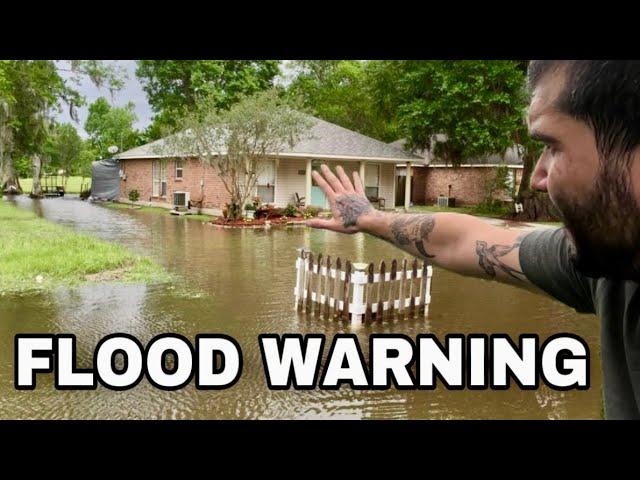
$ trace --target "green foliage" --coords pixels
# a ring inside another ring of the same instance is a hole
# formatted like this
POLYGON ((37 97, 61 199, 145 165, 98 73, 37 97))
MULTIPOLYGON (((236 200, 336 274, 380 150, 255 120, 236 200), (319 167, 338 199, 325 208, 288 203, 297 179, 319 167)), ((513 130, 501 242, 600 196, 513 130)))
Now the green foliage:
MULTIPOLYGON (((13 161, 15 170, 17 174, 21 178, 30 177, 32 173, 31 160, 25 156, 21 156, 13 159, 13 161)), ((26 191, 25 185, 22 185, 22 188, 26 191)))
POLYGON ((272 60, 138 60, 136 74, 140 80, 147 95, 148 100, 155 114, 154 122, 148 131, 148 138, 152 139, 159 138, 164 129, 175 130, 178 126, 178 120, 197 104, 199 99, 206 97, 219 109, 227 109, 243 97, 272 87, 275 76, 279 74, 279 62, 272 60))
POLYGON ((287 90, 286 97, 292 105, 327 121, 372 137, 388 141, 396 140, 389 135, 389 126, 386 118, 377 114, 371 95, 372 73, 371 62, 351 60, 305 60, 292 62, 297 73, 287 90))
POLYGON ((77 60, 69 62, 69 68, 64 68, 64 64, 49 60, 0 60, 0 171, 2 175, 2 188, 15 188, 17 184, 17 174, 14 162, 20 158, 30 158, 37 169, 49 160, 52 133, 54 129, 53 114, 64 106, 68 107, 71 118, 77 121, 77 107, 84 104, 84 99, 74 87, 79 84, 80 77, 88 76, 94 83, 105 86, 114 92, 123 85, 116 67, 94 60, 87 61, 77 60), (66 79, 60 75, 60 70, 68 70, 71 74, 66 79))
POLYGON ((510 203, 502 201, 498 199, 485 199, 484 201, 478 204, 472 208, 471 213, 476 215, 496 217, 503 217, 511 212, 513 207, 510 203))
POLYGON ((137 119, 134 110, 134 105, 131 101, 124 107, 112 107, 105 98, 99 97, 94 103, 90 105, 87 119, 85 123, 85 129, 90 136, 91 144, 99 158, 106 158, 110 156, 108 148, 113 145, 117 146, 120 152, 130 149, 140 144, 141 138, 140 134, 133 126, 137 119))
POLYGON ((436 61, 383 61, 374 68, 379 76, 374 89, 376 103, 381 114, 394 115, 399 137, 407 138, 409 148, 425 149, 433 147, 436 156, 456 165, 464 160, 502 152, 521 139, 525 126, 525 112, 527 101, 524 88, 525 82, 525 72, 517 61, 465 61, 440 60, 436 61), (433 143, 432 139, 435 134, 445 134, 448 141, 433 143))
POLYGON ((312 206, 307 206, 302 209, 303 217, 306 219, 317 217, 322 209, 318 207, 312 206))
POLYGON ((256 205, 252 203, 247 203, 245 206, 245 210, 248 211, 255 211, 256 209, 256 205))
POLYGON ((283 213, 283 215, 289 217, 294 217, 298 212, 298 210, 295 205, 294 205, 290 203, 284 208, 283 213))
POLYGON ((85 147, 84 142, 78 134, 76 128, 70 124, 54 125, 43 150, 49 159, 48 166, 50 171, 64 170, 67 175, 77 175, 82 170, 80 163, 82 159, 82 153, 85 147))
POLYGON ((136 189, 134 189, 130 191, 128 195, 128 199, 132 202, 136 202, 139 200, 140 196, 140 194, 138 190, 136 189))

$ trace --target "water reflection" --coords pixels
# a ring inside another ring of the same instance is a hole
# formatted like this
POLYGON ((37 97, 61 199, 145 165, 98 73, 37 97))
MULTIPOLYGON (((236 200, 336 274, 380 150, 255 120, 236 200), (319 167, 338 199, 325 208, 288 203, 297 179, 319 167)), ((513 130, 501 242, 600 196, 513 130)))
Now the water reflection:
POLYGON ((352 328, 348 323, 295 314, 293 307, 294 261, 298 247, 355 261, 375 261, 405 258, 402 252, 380 240, 359 234, 348 236, 302 228, 273 228, 269 230, 228 230, 181 218, 129 210, 114 210, 69 198, 35 201, 17 197, 17 204, 53 221, 106 240, 115 241, 139 253, 149 255, 175 273, 180 280, 171 287, 104 285, 26 296, 3 297, 0 306, 0 418, 599 418, 601 409, 598 349, 598 325, 595 317, 580 315, 549 299, 507 286, 469 278, 436 269, 434 273, 430 314, 427 319, 399 320, 352 328), (442 338, 448 333, 506 333, 513 336, 536 331, 542 339, 557 332, 574 332, 591 344, 591 390, 556 392, 543 385, 538 391, 449 391, 439 386, 435 391, 355 391, 345 387, 335 391, 269 391, 266 385, 257 338, 259 333, 325 333, 329 344, 334 333, 355 332, 367 357, 368 335, 379 332, 402 333, 414 338, 419 333, 431 332, 442 338), (78 336, 78 367, 90 367, 94 345, 107 333, 131 332, 145 342, 158 333, 177 332, 194 341, 196 333, 224 333, 235 338, 243 348, 244 370, 240 381, 232 388, 219 391, 199 391, 190 385, 176 393, 157 390, 144 381, 128 392, 112 392, 101 387, 94 391, 54 391, 51 375, 38 375, 38 389, 20 393, 13 388, 13 335, 25 332, 65 332, 78 336))

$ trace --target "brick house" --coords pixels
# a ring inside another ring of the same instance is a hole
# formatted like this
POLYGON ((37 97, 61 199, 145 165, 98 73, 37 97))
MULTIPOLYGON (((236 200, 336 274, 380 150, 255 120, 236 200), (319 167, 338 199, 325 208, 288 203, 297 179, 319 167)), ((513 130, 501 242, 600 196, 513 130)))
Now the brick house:
MULTIPOLYGON (((437 196, 447 196, 455 198, 456 205, 475 205, 481 202, 485 196, 485 184, 495 178, 498 166, 506 165, 509 172, 509 182, 517 192, 522 176, 523 162, 516 146, 507 150, 504 155, 491 155, 483 158, 471 159, 456 167, 447 164, 436 158, 427 150, 415 153, 424 159, 423 163, 416 163, 410 168, 411 198, 411 203, 418 205, 431 205, 437 203, 437 196)), ((398 165, 396 171, 396 198, 401 198, 405 195, 404 188, 406 181, 406 166, 398 165)), ((405 140, 398 140, 389 145, 404 149, 405 140)), ((499 197, 507 202, 512 199, 507 191, 499 197)))
MULTIPOLYGON (((387 209, 395 206, 396 164, 408 165, 412 162, 422 163, 423 159, 402 149, 313 117, 313 123, 309 136, 261 165, 255 193, 262 201, 280 207, 295 203, 296 196, 305 197, 306 204, 324 208, 328 207, 325 196, 312 180, 311 172, 323 163, 333 167, 341 164, 348 174, 357 170, 365 182, 365 187, 369 198, 383 199, 383 204, 387 209)), ((229 197, 220 178, 213 167, 202 163, 194 158, 157 154, 165 140, 161 139, 124 152, 116 156, 120 163, 120 198, 126 200, 130 191, 138 190, 142 202, 172 208, 173 192, 188 192, 192 201, 200 203, 202 212, 219 215, 229 197)))

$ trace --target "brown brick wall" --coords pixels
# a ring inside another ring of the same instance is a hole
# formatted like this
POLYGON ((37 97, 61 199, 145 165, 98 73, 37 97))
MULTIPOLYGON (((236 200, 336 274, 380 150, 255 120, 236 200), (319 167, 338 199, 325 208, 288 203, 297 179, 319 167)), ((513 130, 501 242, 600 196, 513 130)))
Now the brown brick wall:
MULTIPOLYGON (((493 178, 496 172, 494 168, 486 167, 461 167, 457 168, 443 167, 433 167, 429 168, 415 169, 414 175, 419 175, 420 180, 414 184, 418 187, 414 193, 413 198, 414 203, 420 204, 419 200, 426 204, 432 204, 436 202, 439 195, 448 195, 448 186, 451 185, 451 196, 456 198, 456 205, 474 205, 479 203, 484 199, 486 182, 493 178), (417 191, 423 186, 423 194, 417 191)), ((516 169, 516 186, 520 183, 522 169, 516 169)))
POLYGON ((147 159, 121 160, 121 167, 126 176, 126 180, 121 180, 121 196, 126 199, 130 191, 136 189, 140 192, 140 200, 162 203, 171 203, 175 191, 186 191, 190 193, 192 201, 197 201, 203 196, 203 208, 222 208, 229 200, 229 196, 220 178, 212 167, 204 165, 197 160, 192 159, 183 162, 183 179, 176 179, 175 160, 167 160, 167 199, 157 198, 152 198, 152 159, 147 159), (200 186, 203 179, 205 186, 200 186))

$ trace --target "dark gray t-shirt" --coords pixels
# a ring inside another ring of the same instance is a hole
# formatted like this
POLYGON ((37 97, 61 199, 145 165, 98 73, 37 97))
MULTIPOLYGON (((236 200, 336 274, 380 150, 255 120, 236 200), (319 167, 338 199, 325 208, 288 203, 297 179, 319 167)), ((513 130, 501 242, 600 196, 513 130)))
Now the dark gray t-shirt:
POLYGON ((588 278, 577 272, 569 258, 570 241, 564 229, 540 229, 530 233, 522 240, 519 256, 522 269, 529 281, 558 300, 581 313, 595 313, 601 319, 601 354, 604 388, 605 418, 610 419, 640 419, 640 302, 639 283, 601 278, 588 278))

